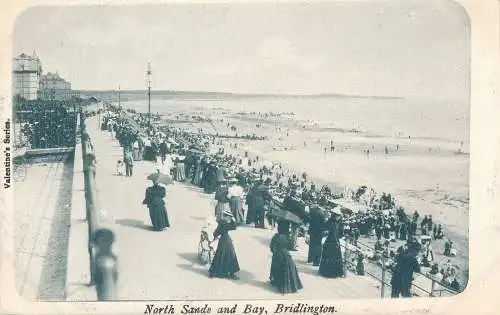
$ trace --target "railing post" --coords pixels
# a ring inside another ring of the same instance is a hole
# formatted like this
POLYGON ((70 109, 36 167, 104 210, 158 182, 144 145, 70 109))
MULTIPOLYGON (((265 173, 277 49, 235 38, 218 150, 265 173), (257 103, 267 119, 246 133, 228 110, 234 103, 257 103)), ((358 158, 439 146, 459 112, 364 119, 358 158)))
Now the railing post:
POLYGON ((115 237, 113 232, 106 228, 97 229, 93 234, 93 242, 96 246, 95 268, 96 278, 96 288, 98 300, 108 301, 117 299, 117 282, 118 278, 117 257, 113 254, 111 250, 115 237))
POLYGON ((431 291, 429 295, 430 297, 434 297, 434 294, 436 281, 432 276, 431 278, 431 282, 432 280, 431 287, 431 291))

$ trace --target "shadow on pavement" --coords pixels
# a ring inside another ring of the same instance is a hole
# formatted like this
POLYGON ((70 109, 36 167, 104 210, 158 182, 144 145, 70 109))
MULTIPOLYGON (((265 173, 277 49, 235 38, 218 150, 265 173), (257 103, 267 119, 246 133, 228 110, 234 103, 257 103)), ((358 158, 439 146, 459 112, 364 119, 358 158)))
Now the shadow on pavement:
POLYGON ((276 293, 278 292, 267 282, 255 279, 253 274, 249 272, 244 270, 240 270, 237 274, 239 278, 238 280, 229 280, 236 284, 246 285, 250 285, 254 287, 262 289, 269 292, 276 293))
POLYGON ((209 194, 204 192, 203 188, 198 187, 193 185, 186 182, 179 183, 179 185, 181 185, 191 191, 195 192, 200 193, 200 197, 206 199, 213 199, 213 194, 209 194))
POLYGON ((197 269, 194 265, 188 264, 177 264, 177 266, 185 270, 193 272, 208 278, 208 271, 198 267, 197 269))
POLYGON ((299 275, 302 274, 307 274, 315 276, 320 276, 319 271, 319 266, 315 266, 303 264, 296 264, 297 268, 298 273, 299 271, 299 275))
POLYGON ((153 231, 153 227, 145 224, 141 221, 133 219, 117 219, 119 220, 115 220, 115 223, 120 225, 128 227, 132 227, 150 231, 153 231))
POLYGON ((200 192, 198 193, 203 193, 203 188, 195 186, 194 185, 187 182, 183 182, 185 183, 182 183, 184 187, 191 191, 200 192))
MULTIPOLYGON (((244 270, 240 270, 237 274, 239 279, 235 280, 231 279, 226 279, 236 284, 244 285, 248 285, 265 290, 269 292, 277 293, 269 283, 268 283, 254 279, 254 275, 249 272, 244 270)), ((178 253, 178 256, 190 263, 186 264, 178 264, 177 266, 183 269, 203 275, 204 277, 208 277, 208 272, 199 262, 197 254, 192 252, 186 253, 178 253)), ((205 266, 208 268, 208 265, 205 266)))
POLYGON ((252 238, 260 242, 261 244, 266 246, 267 248, 270 244, 270 240, 269 237, 266 237, 258 235, 253 235, 252 238))
POLYGON ((202 221, 200 220, 204 220, 207 218, 203 217, 195 216, 191 216, 189 217, 195 220, 202 221))
POLYGON ((178 253, 178 256, 187 261, 193 264, 201 265, 200 260, 199 262, 197 253, 193 252, 187 252, 185 253, 178 253))

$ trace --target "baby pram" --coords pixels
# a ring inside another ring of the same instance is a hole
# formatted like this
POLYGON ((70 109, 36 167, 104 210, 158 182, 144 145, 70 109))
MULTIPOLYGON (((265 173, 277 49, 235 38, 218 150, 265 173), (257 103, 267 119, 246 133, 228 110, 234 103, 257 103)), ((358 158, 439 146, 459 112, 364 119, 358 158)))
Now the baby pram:
POLYGON ((211 263, 215 253, 215 251, 212 245, 212 242, 206 229, 202 229, 201 231, 199 244, 198 249, 198 258, 201 264, 204 265, 211 263))

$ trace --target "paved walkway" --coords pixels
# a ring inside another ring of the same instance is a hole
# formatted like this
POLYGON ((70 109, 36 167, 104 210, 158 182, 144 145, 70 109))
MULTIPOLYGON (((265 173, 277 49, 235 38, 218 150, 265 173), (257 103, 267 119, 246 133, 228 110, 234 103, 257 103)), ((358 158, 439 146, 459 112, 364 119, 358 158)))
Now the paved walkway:
MULTIPOLYGON (((122 156, 122 150, 109 133, 98 130, 97 119, 93 118, 86 123, 97 154, 97 172, 96 179, 101 203, 106 212, 116 234, 116 249, 119 259, 119 300, 231 299, 281 299, 281 295, 275 292, 267 282, 271 258, 269 243, 274 231, 242 227, 231 233, 241 268, 239 280, 212 279, 208 278, 208 266, 201 266, 197 259, 197 253, 200 231, 207 221, 213 208, 213 196, 204 194, 197 188, 186 184, 176 183, 167 188, 166 204, 171 224, 171 228, 162 232, 151 232, 149 215, 146 207, 141 204, 146 187, 151 183, 144 178, 153 170, 152 162, 140 161, 135 162, 133 177, 116 176, 116 163, 122 156)), ((377 298, 381 295, 376 282, 367 276, 357 276, 350 274, 345 279, 324 279, 317 274, 317 269, 306 263, 306 248, 303 244, 299 251, 293 254, 305 289, 289 297, 295 299, 377 298)), ((68 300, 95 300, 95 291, 84 284, 88 279, 88 263, 85 222, 80 219, 82 209, 75 210, 75 203, 73 211, 78 211, 73 217, 69 253, 70 257, 68 269, 68 300)))
POLYGON ((72 161, 68 159, 68 154, 33 158, 32 163, 27 164, 27 174, 23 181, 15 182, 13 186, 15 207, 13 214, 15 254, 14 260, 15 270, 15 280, 17 292, 24 298, 28 300, 42 299, 57 300, 64 299, 66 267, 66 254, 68 235, 71 194, 71 189, 72 173, 72 161))

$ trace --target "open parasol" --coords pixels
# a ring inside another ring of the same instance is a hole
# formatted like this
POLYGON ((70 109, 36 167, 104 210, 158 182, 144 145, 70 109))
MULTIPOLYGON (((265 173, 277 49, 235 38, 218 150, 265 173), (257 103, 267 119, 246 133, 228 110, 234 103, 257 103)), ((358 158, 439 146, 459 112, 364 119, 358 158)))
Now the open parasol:
POLYGON ((318 206, 314 207, 310 207, 310 216, 314 216, 318 217, 323 218, 323 222, 326 219, 327 215, 327 211, 324 209, 318 206))
POLYGON ((173 180, 171 176, 169 175, 157 172, 156 172, 147 176, 147 179, 150 180, 156 180, 160 183, 165 184, 163 185, 168 185, 173 183, 173 180))
POLYGON ((335 214, 341 216, 342 216, 342 210, 341 212, 342 207, 341 206, 338 206, 334 207, 335 208, 329 210, 329 211, 331 214, 335 214))
POLYGON ((283 220, 288 221, 299 224, 302 224, 303 222, 301 218, 291 212, 285 210, 279 209, 273 209, 272 213, 272 217, 273 216, 279 220, 283 220))

